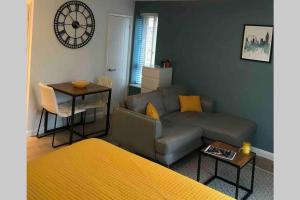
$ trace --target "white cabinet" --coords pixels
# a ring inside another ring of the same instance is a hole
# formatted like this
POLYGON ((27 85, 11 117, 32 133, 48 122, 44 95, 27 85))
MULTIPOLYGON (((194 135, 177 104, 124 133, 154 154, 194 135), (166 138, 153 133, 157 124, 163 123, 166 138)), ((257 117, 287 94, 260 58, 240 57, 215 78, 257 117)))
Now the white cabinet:
POLYGON ((149 92, 155 90, 159 87, 170 86, 172 81, 172 68, 157 68, 147 67, 143 67, 142 72, 142 76, 141 93, 144 93, 149 92))

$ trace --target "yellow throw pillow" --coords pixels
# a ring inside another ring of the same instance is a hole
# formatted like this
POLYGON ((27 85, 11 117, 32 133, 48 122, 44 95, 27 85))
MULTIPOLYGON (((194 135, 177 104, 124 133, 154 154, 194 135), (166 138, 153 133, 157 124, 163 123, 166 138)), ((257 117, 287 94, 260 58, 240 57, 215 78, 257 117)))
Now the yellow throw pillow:
POLYGON ((153 119, 160 120, 160 118, 156 108, 155 107, 151 102, 148 102, 146 109, 146 115, 147 115, 153 118, 153 119))
POLYGON ((200 96, 183 96, 179 95, 180 107, 180 111, 183 112, 202 112, 202 109, 201 105, 200 96))

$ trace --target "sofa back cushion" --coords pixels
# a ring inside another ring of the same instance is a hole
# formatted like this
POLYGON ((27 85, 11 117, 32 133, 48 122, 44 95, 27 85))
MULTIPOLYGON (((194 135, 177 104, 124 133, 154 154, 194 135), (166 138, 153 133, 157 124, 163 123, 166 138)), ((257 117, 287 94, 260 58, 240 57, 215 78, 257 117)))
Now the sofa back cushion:
POLYGON ((182 86, 177 85, 173 85, 173 86, 166 87, 162 87, 158 89, 162 96, 162 101, 167 113, 169 113, 179 111, 180 107, 179 100, 179 95, 186 95, 187 93, 186 89, 182 86))
POLYGON ((144 114, 146 113, 146 109, 148 102, 150 102, 154 105, 158 112, 160 116, 161 116, 167 113, 163 104, 161 95, 159 91, 154 91, 152 92, 146 93, 128 96, 126 102, 127 108, 130 110, 144 114))

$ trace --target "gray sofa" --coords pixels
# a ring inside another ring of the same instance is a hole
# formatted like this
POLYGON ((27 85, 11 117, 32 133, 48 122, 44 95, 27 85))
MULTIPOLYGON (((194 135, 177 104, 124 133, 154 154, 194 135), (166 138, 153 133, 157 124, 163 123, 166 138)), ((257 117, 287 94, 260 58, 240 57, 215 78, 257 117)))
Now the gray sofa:
POLYGON ((208 141, 219 140, 237 146, 241 146, 242 142, 248 139, 256 130, 256 124, 252 121, 228 114, 220 113, 215 113, 215 104, 213 100, 209 98, 201 96, 201 104, 203 111, 199 113, 195 112, 179 112, 180 107, 177 95, 187 95, 185 88, 180 86, 172 86, 170 87, 160 88, 156 91, 127 97, 125 108, 120 107, 114 109, 112 116, 112 139, 121 146, 131 151, 159 162, 168 166, 201 146, 204 141, 208 141), (153 103, 160 115, 160 121, 152 119, 145 114, 146 105, 149 101, 153 103))

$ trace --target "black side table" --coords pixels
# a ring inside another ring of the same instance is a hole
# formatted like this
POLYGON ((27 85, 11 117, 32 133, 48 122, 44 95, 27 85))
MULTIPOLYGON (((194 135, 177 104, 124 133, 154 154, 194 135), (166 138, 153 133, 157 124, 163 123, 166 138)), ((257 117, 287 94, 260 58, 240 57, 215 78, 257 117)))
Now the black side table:
POLYGON ((200 176, 201 160, 202 154, 203 154, 210 157, 215 159, 215 172, 213 176, 203 183, 203 184, 207 185, 213 180, 217 178, 236 187, 235 198, 238 199, 238 195, 239 189, 243 189, 247 192, 245 196, 241 199, 247 199, 253 192, 254 179, 256 154, 252 152, 248 155, 242 154, 244 153, 239 152, 239 148, 233 146, 228 144, 217 141, 211 144, 211 145, 215 147, 222 148, 237 152, 236 157, 232 160, 227 160, 211 154, 204 152, 205 148, 200 150, 199 153, 198 165, 197 174, 197 180, 199 183, 200 176), (237 169, 237 173, 236 182, 233 182, 222 177, 218 175, 218 161, 229 164, 237 169), (239 180, 240 182, 240 173, 241 169, 245 166, 252 161, 252 167, 251 184, 250 189, 240 185, 239 180))

